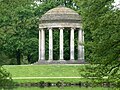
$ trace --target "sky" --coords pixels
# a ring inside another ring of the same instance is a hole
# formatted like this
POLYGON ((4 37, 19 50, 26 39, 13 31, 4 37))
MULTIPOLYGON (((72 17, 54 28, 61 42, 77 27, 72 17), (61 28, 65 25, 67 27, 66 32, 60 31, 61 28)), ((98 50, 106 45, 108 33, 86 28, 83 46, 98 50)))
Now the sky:
POLYGON ((112 5, 114 5, 118 8, 120 8, 120 0, 115 0, 115 3, 112 5))
POLYGON ((115 0, 116 4, 120 3, 120 0, 115 0))

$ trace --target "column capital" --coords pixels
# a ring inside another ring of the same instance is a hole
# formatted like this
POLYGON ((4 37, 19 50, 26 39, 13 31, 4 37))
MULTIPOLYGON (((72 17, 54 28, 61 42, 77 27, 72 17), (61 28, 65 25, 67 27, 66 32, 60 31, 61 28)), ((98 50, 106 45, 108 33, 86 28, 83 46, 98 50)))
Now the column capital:
POLYGON ((71 29, 75 30, 76 28, 75 27, 71 27, 71 29))
POLYGON ((59 29, 61 30, 62 29, 63 31, 64 27, 60 27, 59 29))
POLYGON ((44 28, 39 28, 39 30, 44 30, 44 28))
POLYGON ((52 27, 49 27, 47 28, 48 30, 53 29, 52 27))
POLYGON ((44 27, 39 26, 39 30, 40 29, 44 27))
POLYGON ((83 30, 83 28, 81 27, 78 29, 83 30))

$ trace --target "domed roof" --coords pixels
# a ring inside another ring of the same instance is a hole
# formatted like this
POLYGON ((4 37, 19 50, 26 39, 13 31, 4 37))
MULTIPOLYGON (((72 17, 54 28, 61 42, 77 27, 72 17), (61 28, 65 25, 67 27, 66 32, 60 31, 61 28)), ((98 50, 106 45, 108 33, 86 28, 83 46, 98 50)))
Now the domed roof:
POLYGON ((69 8, 61 6, 54 8, 48 11, 41 17, 40 22, 40 26, 41 28, 56 27, 80 27, 81 25, 80 26, 81 20, 81 18, 79 14, 73 10, 69 8))

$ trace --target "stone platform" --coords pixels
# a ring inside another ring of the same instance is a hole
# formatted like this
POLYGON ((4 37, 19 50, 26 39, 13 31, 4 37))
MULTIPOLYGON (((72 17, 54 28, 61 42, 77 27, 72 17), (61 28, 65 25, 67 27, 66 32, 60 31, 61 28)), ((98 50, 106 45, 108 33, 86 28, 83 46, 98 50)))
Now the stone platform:
POLYGON ((84 60, 79 61, 81 60, 39 60, 38 62, 34 63, 35 65, 44 64, 85 64, 85 62, 83 62, 84 60))

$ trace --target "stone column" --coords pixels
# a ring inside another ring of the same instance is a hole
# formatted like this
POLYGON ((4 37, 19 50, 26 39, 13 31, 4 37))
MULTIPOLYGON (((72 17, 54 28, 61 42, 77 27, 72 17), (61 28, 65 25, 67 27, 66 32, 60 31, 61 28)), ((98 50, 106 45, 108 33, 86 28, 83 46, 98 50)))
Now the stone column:
POLYGON ((53 60, 53 35, 52 28, 49 28, 49 60, 53 60))
MULTIPOLYGON (((84 51, 84 44, 82 50, 83 48, 82 52, 83 50, 83 57, 82 55, 83 61, 84 62, 85 62, 85 58, 84 51)), ((84 31, 82 31, 83 33, 82 32, 83 38, 83 45, 84 43, 84 31)))
POLYGON ((45 60, 45 33, 44 29, 41 29, 41 60, 45 60))
POLYGON ((60 44, 59 42, 60 46, 60 60, 63 60, 64 59, 64 55, 63 44, 63 29, 65 28, 60 28, 60 44))
POLYGON ((70 37, 70 60, 74 60, 74 28, 71 28, 70 37))
POLYGON ((39 29, 39 61, 41 58, 41 31, 39 29))
POLYGON ((79 29, 78 34, 78 59, 80 62, 84 62, 84 48, 83 43, 84 37, 82 29, 79 29))

